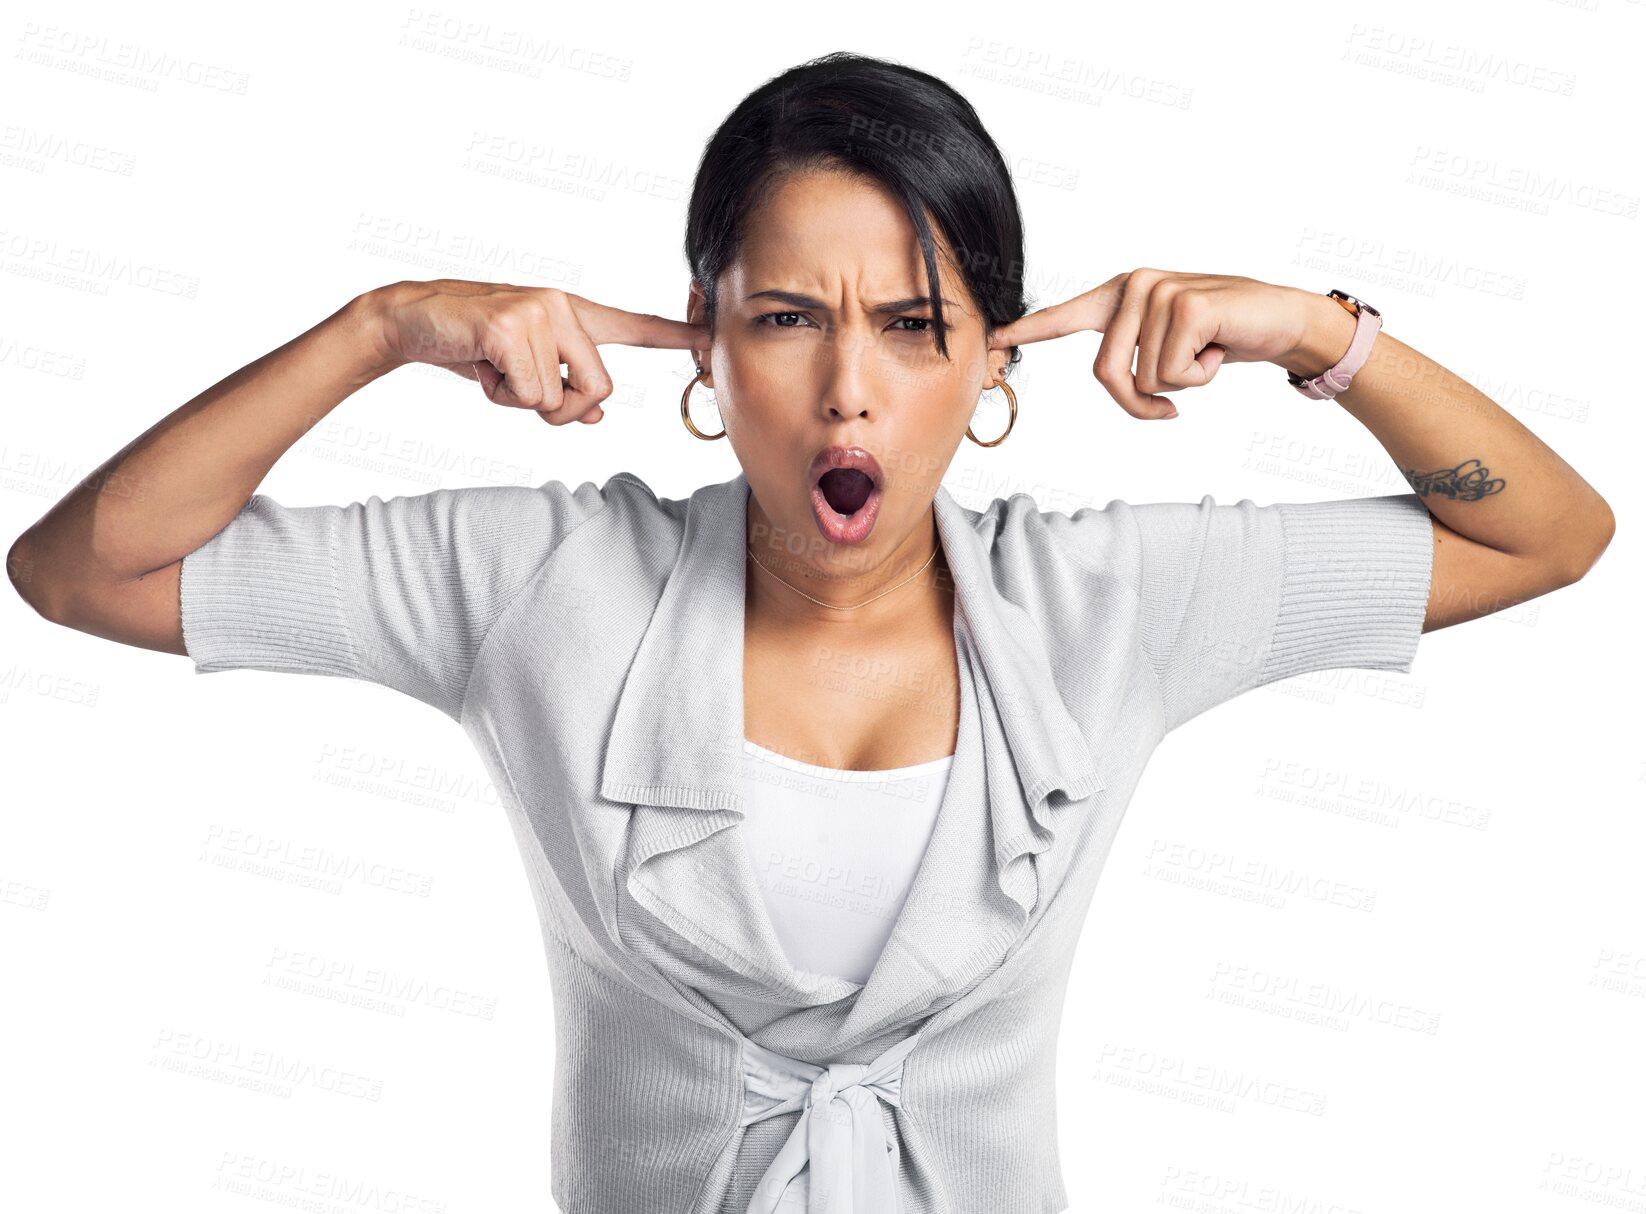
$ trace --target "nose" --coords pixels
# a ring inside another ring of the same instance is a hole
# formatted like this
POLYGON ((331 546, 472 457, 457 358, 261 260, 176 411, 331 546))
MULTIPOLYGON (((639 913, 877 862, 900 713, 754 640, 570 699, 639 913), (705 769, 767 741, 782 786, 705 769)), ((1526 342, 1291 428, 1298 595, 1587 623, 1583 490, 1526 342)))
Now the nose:
POLYGON ((828 421, 835 422, 872 418, 877 383, 884 381, 878 363, 868 345, 856 329, 838 332, 831 340, 820 345, 816 354, 821 406, 828 421))

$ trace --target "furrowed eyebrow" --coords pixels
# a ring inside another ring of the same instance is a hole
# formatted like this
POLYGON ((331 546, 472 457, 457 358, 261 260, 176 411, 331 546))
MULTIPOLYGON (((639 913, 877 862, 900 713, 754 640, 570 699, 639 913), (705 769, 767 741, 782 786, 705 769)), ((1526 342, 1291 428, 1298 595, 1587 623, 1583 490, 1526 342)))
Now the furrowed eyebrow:
MULTIPOLYGON (((769 289, 753 293, 745 297, 745 302, 760 299, 768 299, 799 308, 827 310, 828 305, 820 300, 802 293, 773 289, 769 289)), ((922 295, 908 298, 882 302, 870 306, 869 311, 876 314, 892 314, 932 307, 931 297, 922 295)), ((964 309, 946 297, 939 297, 946 308, 965 314, 964 309)))

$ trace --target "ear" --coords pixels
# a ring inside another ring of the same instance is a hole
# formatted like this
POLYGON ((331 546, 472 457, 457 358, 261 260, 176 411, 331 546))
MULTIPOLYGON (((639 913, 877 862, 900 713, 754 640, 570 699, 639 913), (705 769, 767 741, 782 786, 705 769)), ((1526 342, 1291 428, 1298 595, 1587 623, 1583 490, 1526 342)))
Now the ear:
MULTIPOLYGON (((694 279, 689 285, 688 299, 686 309, 686 319, 688 323, 697 324, 706 323, 707 316, 706 299, 700 286, 694 279)), ((706 346, 702 348, 693 348, 691 352, 695 366, 703 367, 704 374, 700 382, 706 387, 713 388, 712 365, 710 359, 712 347, 706 346)))
POLYGON ((986 387, 995 386, 1002 382, 1006 368, 1009 364, 1011 352, 1009 348, 987 350, 987 364, 989 375, 986 381, 986 387))

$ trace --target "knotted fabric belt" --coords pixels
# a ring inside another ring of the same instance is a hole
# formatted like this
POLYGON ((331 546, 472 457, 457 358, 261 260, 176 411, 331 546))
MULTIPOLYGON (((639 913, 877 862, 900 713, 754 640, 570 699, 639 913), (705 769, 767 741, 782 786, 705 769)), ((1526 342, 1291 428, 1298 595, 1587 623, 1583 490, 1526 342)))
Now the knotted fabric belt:
POLYGON ((877 1099, 898 1106, 904 1060, 919 1039, 918 1032, 866 1064, 836 1063, 821 1066, 778 1054, 745 1038, 743 1045, 745 1095, 742 1127, 797 1108, 802 1110, 796 1125, 763 1175, 746 1210, 749 1214, 896 1214, 900 1211, 893 1143, 887 1136, 877 1099))

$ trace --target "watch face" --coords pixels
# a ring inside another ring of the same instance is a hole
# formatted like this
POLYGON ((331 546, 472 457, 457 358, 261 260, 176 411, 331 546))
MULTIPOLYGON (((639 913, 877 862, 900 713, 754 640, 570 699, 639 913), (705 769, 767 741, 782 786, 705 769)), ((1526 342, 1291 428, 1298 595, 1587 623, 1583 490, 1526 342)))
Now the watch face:
POLYGON ((1352 305, 1357 315, 1362 310, 1373 316, 1380 316, 1381 314, 1378 309, 1351 295, 1336 289, 1332 289, 1327 293, 1331 296, 1352 305))

